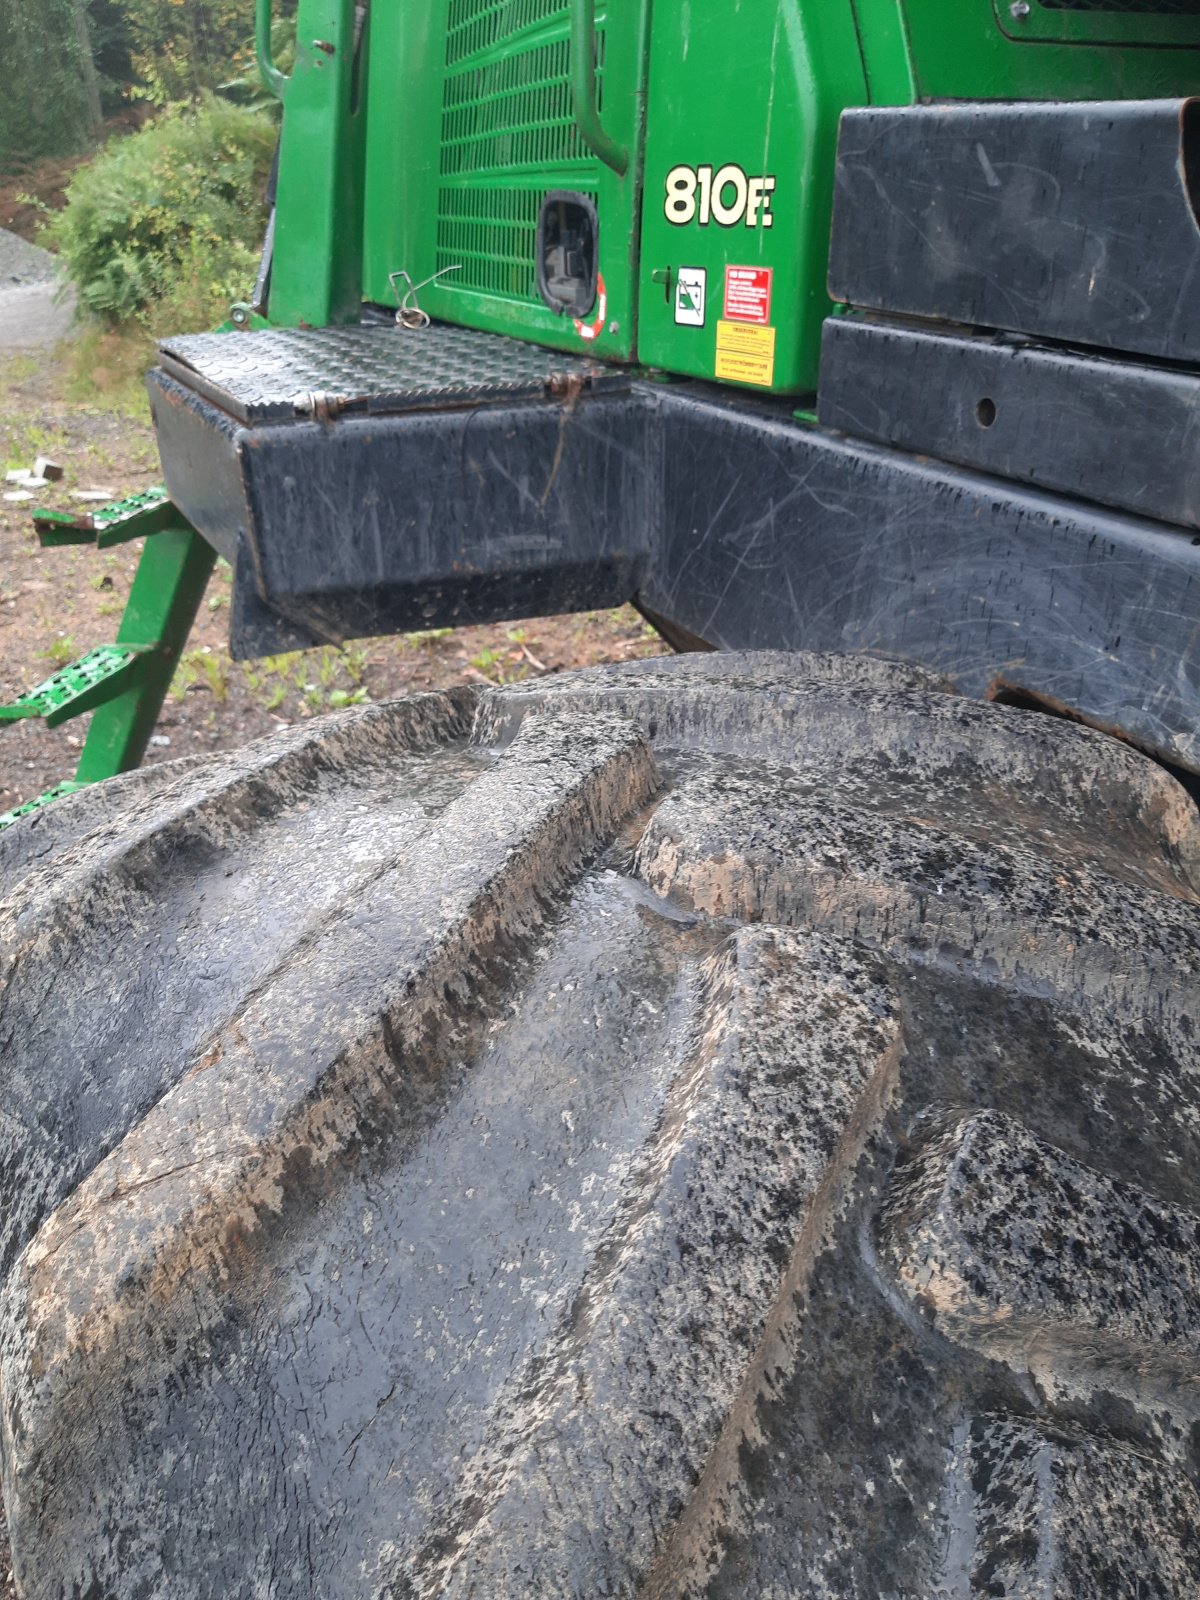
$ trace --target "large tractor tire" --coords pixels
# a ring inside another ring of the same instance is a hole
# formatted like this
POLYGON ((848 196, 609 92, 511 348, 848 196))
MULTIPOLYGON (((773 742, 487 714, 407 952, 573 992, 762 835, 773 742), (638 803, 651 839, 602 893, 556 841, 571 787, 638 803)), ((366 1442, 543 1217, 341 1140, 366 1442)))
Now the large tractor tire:
POLYGON ((1200 1084, 1197 1077, 1200 831, 1192 802, 1169 774, 1116 741, 1057 719, 958 699, 918 672, 864 659, 708 655, 380 706, 285 731, 238 754, 142 774, 66 800, 2 839, 2 1477, 19 1593, 33 1597, 475 1600, 1018 1597, 1030 1600, 1200 1595, 1200 1084))

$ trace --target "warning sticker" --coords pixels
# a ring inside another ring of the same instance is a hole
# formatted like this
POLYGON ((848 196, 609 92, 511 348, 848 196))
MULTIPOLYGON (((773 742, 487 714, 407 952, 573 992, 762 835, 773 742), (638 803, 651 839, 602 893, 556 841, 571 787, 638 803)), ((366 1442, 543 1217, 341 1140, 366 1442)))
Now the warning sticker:
POLYGON ((706 269, 681 267, 677 270, 674 320, 677 325, 704 327, 706 311, 706 269))
POLYGON ((724 316, 729 320, 769 325, 773 268, 726 266, 724 316))
POLYGON ((773 383, 776 329, 718 319, 715 375, 717 379, 769 387, 773 383))

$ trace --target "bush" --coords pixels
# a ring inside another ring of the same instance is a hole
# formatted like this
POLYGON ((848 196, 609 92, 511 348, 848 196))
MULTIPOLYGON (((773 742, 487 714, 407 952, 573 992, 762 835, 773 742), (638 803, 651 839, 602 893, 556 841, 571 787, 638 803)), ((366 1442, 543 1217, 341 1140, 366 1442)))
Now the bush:
POLYGON ((222 319, 231 301, 249 295, 265 221, 262 196, 277 133, 270 116, 209 99, 193 110, 172 109, 134 135, 113 142, 74 175, 67 191, 67 206, 47 227, 45 240, 58 249, 84 309, 111 323, 140 318, 158 331, 177 332, 184 326, 201 327, 222 319))

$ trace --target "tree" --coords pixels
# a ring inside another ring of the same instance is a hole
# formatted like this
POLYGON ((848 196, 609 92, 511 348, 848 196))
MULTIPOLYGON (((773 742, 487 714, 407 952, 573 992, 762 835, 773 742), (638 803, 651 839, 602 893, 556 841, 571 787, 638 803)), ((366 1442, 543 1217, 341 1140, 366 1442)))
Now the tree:
POLYGON ((106 115, 111 115, 128 104, 135 77, 132 55, 133 45, 130 29, 122 8, 121 0, 87 0, 88 27, 93 61, 99 81, 103 109, 106 115))
POLYGON ((133 69, 141 92, 158 105, 181 100, 194 100, 205 91, 216 88, 237 70, 253 30, 253 10, 249 0, 110 0, 128 30, 133 69))
MULTIPOLYGON (((5 65, 6 93, 0 101, 0 170, 10 170, 39 155, 72 155, 95 143, 104 118, 136 98, 161 106, 180 101, 194 101, 232 79, 246 74, 252 65, 253 0, 35 0, 0 0, 0 58, 5 65)), ((295 0, 278 0, 275 9, 282 29, 296 12, 295 0)))
POLYGON ((5 94, 0 99, 0 167, 9 169, 24 160, 43 155, 66 155, 87 148, 99 130, 99 93, 88 33, 86 0, 40 0, 36 7, 25 0, 0 0, 0 55, 5 67, 5 94))
POLYGON ((90 137, 94 140, 99 138, 103 122, 99 81, 92 53, 92 43, 89 33, 87 0, 72 0, 73 27, 76 49, 76 58, 80 75, 82 90, 87 109, 90 137))

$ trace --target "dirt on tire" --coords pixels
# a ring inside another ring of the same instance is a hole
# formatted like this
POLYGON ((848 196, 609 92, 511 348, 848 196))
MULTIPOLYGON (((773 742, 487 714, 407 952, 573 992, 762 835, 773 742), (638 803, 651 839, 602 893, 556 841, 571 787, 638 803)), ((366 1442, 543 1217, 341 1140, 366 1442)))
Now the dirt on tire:
POLYGON ((725 655, 652 660, 500 688, 431 693, 286 728, 243 751, 162 765, 73 796, 0 835, 0 953, 5 981, 0 1234, 0 1448, 18 1585, 23 1596, 542 1597, 1191 1597, 1200 1591, 1197 1382, 1200 1377, 1200 1127, 1194 1000, 1200 968, 1200 828, 1192 801, 1163 769, 1094 731, 1013 708, 962 701, 922 672, 861 658, 725 655))

